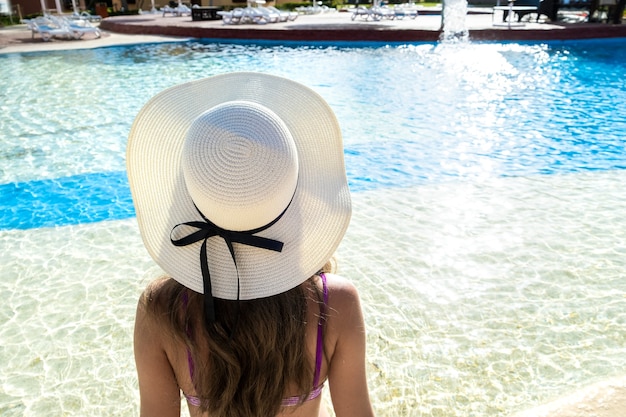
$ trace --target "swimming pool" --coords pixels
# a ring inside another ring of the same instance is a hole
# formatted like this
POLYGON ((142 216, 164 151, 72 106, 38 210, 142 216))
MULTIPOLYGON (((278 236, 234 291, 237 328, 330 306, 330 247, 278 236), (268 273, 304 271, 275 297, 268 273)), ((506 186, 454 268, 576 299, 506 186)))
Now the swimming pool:
POLYGON ((136 229, 124 171, 125 142, 133 117, 150 97, 173 84, 235 70, 261 71, 290 77, 317 90, 334 108, 343 130, 347 168, 354 201, 354 218, 338 254, 341 273, 356 282, 362 294, 368 331, 368 370, 373 401, 379 416, 505 416, 596 380, 623 375, 626 362, 626 237, 624 183, 626 176, 626 85, 626 39, 597 42, 376 45, 351 48, 340 45, 291 45, 191 42, 62 52, 0 55, 0 132, 0 234, 2 261, 0 320, 0 414, 9 416, 68 415, 136 415, 138 403, 131 342, 135 302, 144 284, 159 273, 146 254, 136 229))

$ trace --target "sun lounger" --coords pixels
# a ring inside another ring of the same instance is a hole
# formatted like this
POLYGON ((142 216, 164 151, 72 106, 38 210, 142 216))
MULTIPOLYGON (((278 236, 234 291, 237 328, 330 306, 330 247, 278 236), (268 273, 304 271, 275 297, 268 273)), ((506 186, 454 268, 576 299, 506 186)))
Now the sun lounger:
POLYGON ((358 7, 355 9, 351 10, 352 15, 350 19, 354 21, 357 17, 362 17, 366 19, 367 20, 370 16, 370 12, 368 8, 362 7, 358 7))
POLYGON ((78 14, 74 13, 71 17, 72 20, 83 20, 91 22, 100 22, 102 19, 102 17, 98 15, 93 15, 86 11, 84 11, 78 14))
POLYGON ((255 9, 259 11, 266 19, 268 23, 276 23, 281 21, 281 15, 279 11, 275 11, 267 7, 256 7, 255 9))
POLYGON ((278 10, 268 7, 255 7, 249 6, 245 8, 236 8, 231 11, 220 11, 216 13, 222 17, 223 24, 245 24, 250 23, 261 24, 276 23, 282 21, 293 20, 297 17, 290 14, 281 15, 278 10))
POLYGON ((224 24, 236 24, 240 23, 241 19, 243 16, 243 11, 241 8, 237 8, 231 11, 218 11, 217 14, 222 17, 222 20, 224 24))
POLYGON ((165 6, 160 9, 160 10, 163 14, 163 18, 167 14, 172 14, 172 15, 177 17, 186 15, 191 16, 192 12, 190 8, 188 6, 181 4, 179 4, 179 5, 175 7, 165 6))
POLYGON ((180 5, 176 7, 178 15, 179 16, 185 16, 183 15, 191 16, 192 12, 191 8, 183 4, 180 4, 180 5))
POLYGON ((244 10, 244 18, 242 19, 242 23, 250 23, 263 24, 272 23, 272 17, 260 10, 262 8, 252 7, 246 7, 244 10))
POLYGON ((63 37, 68 38, 71 36, 71 32, 64 28, 60 28, 51 26, 44 23, 37 23, 35 22, 31 28, 33 36, 37 33, 42 37, 43 41, 47 42, 54 37, 63 37))
POLYGON ((401 20, 407 17, 414 19, 417 17, 418 13, 417 9, 398 6, 391 8, 387 6, 374 6, 370 8, 360 7, 351 10, 352 15, 350 20, 354 20, 358 17, 368 20, 379 21, 383 19, 387 19, 392 20, 396 19, 401 20))
POLYGON ((418 15, 419 14, 417 9, 408 7, 396 6, 394 9, 395 17, 396 19, 401 20, 407 17, 411 19, 415 19, 418 15))
POLYGON ((274 23, 279 21, 279 15, 268 10, 263 7, 253 7, 249 6, 245 8, 236 8, 229 12, 218 12, 225 24, 247 24, 251 23, 260 24, 274 23))
POLYGON ((355 20, 357 17, 361 17, 366 20, 370 20, 378 21, 384 18, 393 20, 396 16, 393 10, 387 7, 374 6, 370 8, 360 7, 352 11, 351 20, 355 20))
POLYGON ((45 16, 23 21, 32 32, 32 37, 33 39, 37 33, 42 37, 43 41, 48 41, 54 37, 61 37, 68 38, 72 37, 72 32, 67 28, 58 24, 48 17, 45 16))
POLYGON ((49 15, 29 20, 23 20, 31 31, 33 39, 37 33, 47 42, 54 37, 61 38, 70 38, 79 39, 89 33, 94 34, 98 39, 101 35, 99 28, 93 26, 90 22, 86 21, 77 22, 62 16, 56 16, 49 15))
POLYGON ((293 21, 298 17, 298 13, 297 12, 293 12, 280 10, 273 6, 269 6, 265 8, 275 13, 279 16, 279 21, 284 22, 289 21, 293 21))
POLYGON ((92 25, 89 21, 85 20, 79 21, 72 21, 68 19, 64 19, 62 23, 73 35, 74 39, 80 39, 86 34, 93 34, 97 38, 101 38, 101 33, 100 29, 92 25))
POLYGON ((266 23, 262 16, 257 16, 257 14, 249 10, 251 7, 245 8, 236 8, 231 11, 219 11, 218 15, 222 16, 222 20, 224 24, 238 24, 255 23, 258 21, 263 20, 263 23, 266 23))
POLYGON ((373 6, 370 10, 371 17, 375 20, 387 19, 391 20, 395 19, 396 15, 393 9, 386 6, 373 6))
POLYGON ((308 15, 315 14, 329 13, 333 13, 337 12, 337 8, 331 8, 325 5, 317 5, 313 6, 301 6, 296 8, 297 12, 308 15))

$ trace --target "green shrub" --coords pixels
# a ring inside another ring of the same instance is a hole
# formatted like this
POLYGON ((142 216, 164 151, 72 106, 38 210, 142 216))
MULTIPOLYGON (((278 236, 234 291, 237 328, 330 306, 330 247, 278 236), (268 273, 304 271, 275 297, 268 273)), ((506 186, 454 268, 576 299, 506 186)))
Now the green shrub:
POLYGON ((283 3, 278 6, 278 8, 292 11, 296 9, 298 7, 303 7, 310 6, 312 2, 308 1, 310 2, 293 2, 283 3))
POLYGON ((113 12, 112 8, 108 8, 108 12, 109 16, 113 16, 130 15, 137 15, 139 11, 137 10, 114 11, 113 12))
POLYGON ((9 26, 17 24, 19 24, 19 18, 18 16, 0 15, 0 27, 9 26))

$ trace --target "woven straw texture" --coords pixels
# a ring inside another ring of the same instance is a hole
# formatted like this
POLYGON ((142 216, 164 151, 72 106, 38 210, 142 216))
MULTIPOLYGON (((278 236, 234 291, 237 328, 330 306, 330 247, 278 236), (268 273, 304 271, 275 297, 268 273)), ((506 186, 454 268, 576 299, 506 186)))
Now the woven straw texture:
MULTIPOLYGON (((141 235, 148 252, 166 273, 190 289, 203 293, 203 284, 200 269, 200 243, 178 248, 170 242, 170 233, 176 224, 202 220, 195 208, 183 175, 182 153, 188 131, 196 119, 215 106, 234 101, 257 103, 271 110, 282 122, 293 138, 297 154, 297 185, 288 209, 276 224, 257 235, 284 242, 283 252, 276 252, 235 243, 237 271, 223 239, 214 236, 208 240, 208 257, 213 296, 225 299, 254 299, 278 294, 297 286, 317 271, 333 255, 348 226, 351 212, 349 191, 346 178, 340 129, 334 114, 323 98, 309 88, 284 78, 260 73, 228 73, 171 87, 152 98, 140 111, 131 129, 127 150, 127 169, 141 235), (237 289, 238 276, 241 285, 239 296, 237 289)), ((231 225, 242 221, 242 227, 247 226, 245 220, 228 220, 229 213, 222 212, 215 214, 231 225)), ((211 219, 211 213, 204 213, 211 219)))

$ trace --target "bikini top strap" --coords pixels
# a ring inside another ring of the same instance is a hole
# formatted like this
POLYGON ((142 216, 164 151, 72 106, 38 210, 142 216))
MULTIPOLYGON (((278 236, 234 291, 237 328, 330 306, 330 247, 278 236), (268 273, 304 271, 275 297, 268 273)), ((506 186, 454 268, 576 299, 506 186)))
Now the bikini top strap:
MULTIPOLYGON (((190 376, 193 382, 194 372, 194 364, 190 349, 188 347, 186 348, 187 352, 187 359, 190 376)), ((184 290, 183 295, 183 305, 186 312, 188 305, 188 300, 189 298, 187 290, 184 290)), ((187 323, 186 332, 188 337, 190 338, 192 337, 192 333, 190 328, 189 328, 187 323)))
POLYGON ((323 303, 320 307, 320 316, 318 321, 317 332, 316 357, 316 361, 313 384, 314 388, 318 387, 320 376, 323 357, 323 329, 327 314, 328 296, 327 280, 325 274, 321 273, 320 275, 323 286, 323 303))

